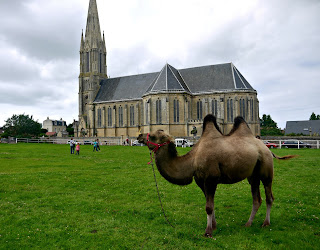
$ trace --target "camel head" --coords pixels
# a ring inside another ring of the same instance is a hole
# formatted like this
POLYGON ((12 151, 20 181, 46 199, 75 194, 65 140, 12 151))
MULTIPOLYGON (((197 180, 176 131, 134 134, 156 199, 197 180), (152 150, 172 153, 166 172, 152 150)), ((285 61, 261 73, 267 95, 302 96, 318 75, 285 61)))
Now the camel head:
POLYGON ((140 134, 137 139, 140 143, 143 143, 148 146, 149 149, 152 150, 156 148, 157 146, 158 145, 169 142, 171 142, 173 141, 172 137, 167 134, 162 130, 158 130, 150 133, 140 134), (146 143, 149 142, 151 143, 146 143))

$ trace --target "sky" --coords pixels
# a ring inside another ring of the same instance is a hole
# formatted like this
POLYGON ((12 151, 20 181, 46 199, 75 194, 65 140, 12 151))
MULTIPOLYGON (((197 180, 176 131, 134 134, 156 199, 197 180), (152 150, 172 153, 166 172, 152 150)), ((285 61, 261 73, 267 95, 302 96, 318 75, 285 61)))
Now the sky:
MULTIPOLYGON (((157 72, 167 63, 178 69, 232 62, 258 93, 260 108, 260 117, 268 113, 280 128, 285 128, 286 121, 308 120, 312 112, 320 115, 320 0, 314 0, 170 0, 97 0, 101 31, 105 33, 107 52, 108 75, 112 77, 157 72)), ((0 127, 14 114, 32 115, 33 119, 41 123, 48 117, 52 119, 63 119, 69 123, 78 118, 78 88, 80 40, 82 28, 85 32, 89 0, 0 0, 0 127)))

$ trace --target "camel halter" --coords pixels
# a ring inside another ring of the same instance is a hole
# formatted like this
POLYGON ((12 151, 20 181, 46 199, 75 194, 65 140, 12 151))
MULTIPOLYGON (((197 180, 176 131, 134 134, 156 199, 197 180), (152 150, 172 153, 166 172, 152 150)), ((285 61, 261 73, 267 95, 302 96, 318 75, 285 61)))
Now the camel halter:
POLYGON ((170 222, 167 217, 164 210, 161 199, 158 186, 156 177, 153 162, 153 158, 152 153, 154 154, 159 148, 170 143, 170 141, 164 142, 166 143, 158 144, 154 143, 149 140, 149 132, 147 135, 147 146, 149 146, 149 144, 156 146, 157 147, 152 150, 148 149, 150 150, 150 155, 151 161, 147 163, 150 165, 150 164, 152 165, 153 173, 157 190, 159 202, 160 202, 161 207, 164 217, 169 225, 173 228, 175 227, 170 223, 170 222))
POLYGON ((147 136, 147 146, 149 147, 150 144, 156 146, 153 150, 150 150, 150 155, 151 159, 150 163, 149 161, 148 164, 151 164, 153 160, 153 159, 152 152, 154 156, 154 153, 156 153, 160 147, 170 144, 171 142, 169 141, 159 144, 152 142, 151 142, 149 137, 150 133, 148 133, 147 136))

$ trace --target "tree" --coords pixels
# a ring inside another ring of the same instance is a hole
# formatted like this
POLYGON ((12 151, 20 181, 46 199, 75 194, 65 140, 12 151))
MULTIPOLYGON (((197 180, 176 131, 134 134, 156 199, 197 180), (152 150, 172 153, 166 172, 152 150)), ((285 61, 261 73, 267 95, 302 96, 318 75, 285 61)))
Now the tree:
POLYGON ((273 120, 270 115, 268 115, 264 114, 262 118, 261 120, 260 118, 261 131, 260 131, 262 136, 270 135, 275 136, 279 135, 283 135, 283 134, 279 128, 277 127, 277 123, 274 121, 273 120))
POLYGON ((4 122, 6 122, 4 126, 5 133, 4 137, 12 136, 13 137, 29 137, 38 136, 41 132, 41 124, 35 121, 34 121, 32 116, 29 117, 29 115, 22 114, 20 115, 14 115, 10 118, 9 118, 4 122))
POLYGON ((73 124, 72 123, 68 125, 66 130, 68 130, 66 131, 70 134, 68 135, 73 137, 74 135, 74 131, 73 124))
POLYGON ((313 111, 309 119, 310 120, 320 120, 320 115, 316 115, 313 111))

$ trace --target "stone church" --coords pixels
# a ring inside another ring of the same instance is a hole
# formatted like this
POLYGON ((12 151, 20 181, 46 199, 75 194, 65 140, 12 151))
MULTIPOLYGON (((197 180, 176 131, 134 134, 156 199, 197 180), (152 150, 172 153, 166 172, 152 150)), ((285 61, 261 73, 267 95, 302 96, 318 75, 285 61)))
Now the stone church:
POLYGON ((161 129, 176 137, 187 137, 192 136, 191 131, 197 131, 200 136, 203 118, 210 113, 216 116, 222 132, 227 133, 231 130, 234 118, 239 115, 244 117, 254 134, 260 134, 259 115, 259 102, 257 98, 257 92, 248 82, 233 63, 228 63, 181 69, 177 69, 173 66, 167 63, 157 72, 110 78, 107 75, 106 51, 105 38, 101 33, 96 0, 90 0, 85 35, 82 31, 80 50, 79 101, 79 122, 75 132, 80 136, 91 137, 136 137, 140 132, 144 133, 161 129))

